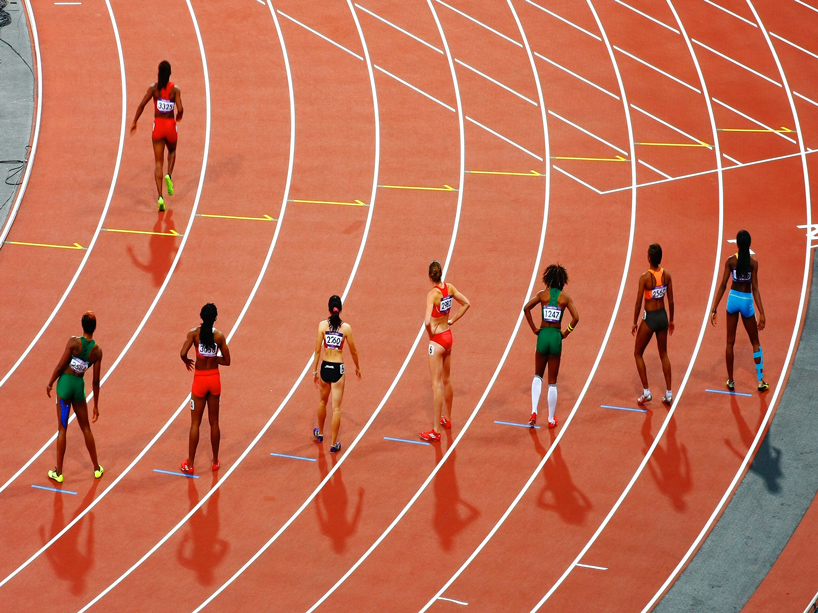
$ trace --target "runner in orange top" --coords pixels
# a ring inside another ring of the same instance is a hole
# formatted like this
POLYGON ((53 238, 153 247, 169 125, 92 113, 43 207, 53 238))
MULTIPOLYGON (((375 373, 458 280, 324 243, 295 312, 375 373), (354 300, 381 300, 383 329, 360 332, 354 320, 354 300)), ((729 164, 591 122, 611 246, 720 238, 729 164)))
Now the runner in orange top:
POLYGON ((165 211, 165 203, 162 191, 164 156, 165 146, 168 151, 168 172, 164 176, 164 182, 169 196, 173 196, 174 192, 172 177, 176 158, 177 130, 176 123, 182 120, 184 112, 179 88, 169 81, 171 70, 170 62, 162 61, 159 65, 157 82, 149 87, 137 109, 133 121, 130 132, 134 134, 137 127, 137 122, 149 100, 153 99, 155 108, 152 138, 156 164, 155 169, 155 180, 158 193, 158 211, 165 211))

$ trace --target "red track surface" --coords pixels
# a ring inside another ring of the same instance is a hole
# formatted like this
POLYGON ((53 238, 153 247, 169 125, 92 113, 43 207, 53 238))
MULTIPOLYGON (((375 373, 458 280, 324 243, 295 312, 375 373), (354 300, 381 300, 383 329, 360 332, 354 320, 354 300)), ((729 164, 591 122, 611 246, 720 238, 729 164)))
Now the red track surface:
MULTIPOLYGON (((737 229, 748 228, 761 264, 761 287, 769 325, 762 335, 767 381, 779 381, 798 316, 804 268, 805 181, 799 156, 632 189, 631 137, 635 143, 694 143, 647 113, 743 162, 799 153, 798 145, 772 133, 714 132, 705 98, 621 52, 628 52, 700 90, 702 85, 684 38, 613 1, 595 2, 623 87, 589 6, 564 0, 537 4, 587 30, 586 34, 526 1, 504 4, 461 0, 451 6, 494 29, 490 31, 441 3, 434 4, 445 42, 426 3, 371 1, 356 10, 365 44, 346 2, 274 2, 292 74, 295 115, 294 166, 290 169, 290 98, 285 60, 270 7, 248 0, 225 7, 192 0, 209 69, 206 73, 186 2, 114 3, 128 85, 128 119, 161 59, 169 59, 186 101, 171 211, 155 216, 147 117, 126 144, 105 228, 185 232, 191 213, 277 218, 277 222, 194 218, 177 268, 171 267, 183 238, 103 232, 74 288, 41 339, 0 391, 5 417, 0 476, 5 483, 53 434, 53 409, 41 389, 83 310, 96 310, 106 370, 125 352, 101 393, 101 420, 93 427, 106 477, 93 483, 79 431, 70 426, 64 488, 79 495, 41 492, 54 450, 37 459, 0 494, 7 529, 0 533, 0 581, 31 559, 0 591, 10 610, 79 610, 152 552, 97 605, 105 610, 193 610, 240 570, 244 571, 213 602, 218 609, 306 610, 335 586, 326 604, 345 610, 419 610, 463 567, 547 455, 545 467, 483 549, 442 595, 483 611, 530 610, 561 578, 609 514, 669 418, 647 466, 580 562, 609 569, 573 568, 544 608, 571 611, 593 600, 611 610, 638 611, 651 599, 694 542, 738 471, 773 396, 727 397, 703 391, 722 386, 724 320, 697 345, 714 283, 737 229), (207 434, 200 443, 196 480, 155 473, 154 468, 175 470, 186 450, 188 375, 176 357, 183 335, 208 300, 219 305, 219 329, 232 332, 233 366, 223 370, 222 471, 209 475, 207 434), (518 311, 546 263, 565 263, 582 323, 565 345, 556 431, 497 426, 495 420, 526 422, 534 342, 518 311), (424 338, 416 345, 429 259, 443 259, 453 244, 448 276, 474 305, 454 330, 455 428, 431 448, 384 440, 384 436, 413 439, 432 419, 424 338), (601 404, 634 407, 639 385, 632 359, 633 289, 653 241, 662 243, 676 293, 676 333, 669 341, 676 393, 690 372, 671 418, 660 403, 661 373, 653 344, 645 354, 656 400, 645 414, 606 410, 601 404), (310 441, 317 394, 303 371, 327 297, 347 287, 344 316, 355 327, 364 379, 347 381, 340 457, 310 441), (547 174, 541 157, 627 158, 626 162, 554 159, 550 177, 472 174, 468 170, 547 174), (374 108, 368 63, 321 39, 294 19, 372 63, 378 108, 374 108), (291 200, 363 201, 370 207, 298 203, 291 200), (366 12, 371 11, 439 49, 431 49, 366 12), (269 456, 272 452, 315 458, 314 463, 269 456), (377 188, 381 186, 444 187, 460 191, 377 188), (550 62, 556 62, 599 86, 587 85, 550 62), (208 149, 206 87, 212 110, 208 149), (537 104, 492 83, 470 66, 537 104), (457 61, 453 79, 445 47, 457 61), (406 87, 391 73, 443 104, 406 87), (538 82, 548 115, 544 126, 538 82), (521 146, 502 141, 476 122, 521 146)), ((104 1, 90 0, 79 7, 35 6, 43 54, 44 104, 40 148, 26 197, 8 240, 86 245, 103 211, 118 146, 121 106, 116 44, 104 1), (78 113, 87 99, 73 71, 90 67, 110 99, 93 115, 78 113), (99 182, 79 184, 77 168, 95 168, 99 182)), ((16 362, 59 300, 84 252, 6 245, 0 258, 0 278, 33 307, 23 311, 6 291, 0 299, 17 333, 0 350, 3 373, 16 362)), ((694 43, 708 95, 769 126, 795 126, 786 92, 694 43)), ((781 78, 761 31, 704 2, 676 6, 688 35, 777 81, 781 78)), ((637 158, 674 177, 715 169, 714 149, 633 145, 637 158)), ((818 14, 796 5, 784 11, 770 0, 756 6, 766 28, 809 49, 818 14)), ((808 569, 792 563, 814 533, 812 511, 769 578, 786 573, 795 608, 815 592, 808 569)), ((791 88, 816 101, 814 58, 775 42, 791 88)), ((739 331, 735 372, 740 391, 753 391, 749 344, 739 331)), ((818 108, 795 98, 806 146, 814 143, 818 108)), ((715 128, 758 128, 756 124, 713 102, 715 128)), ((633 0, 632 6, 678 29, 670 8, 633 0)), ((639 184, 665 178, 641 163, 634 174, 639 184)), ((724 1, 722 7, 753 21, 747 4, 724 1)), ((764 610, 766 583, 752 603, 764 610)))

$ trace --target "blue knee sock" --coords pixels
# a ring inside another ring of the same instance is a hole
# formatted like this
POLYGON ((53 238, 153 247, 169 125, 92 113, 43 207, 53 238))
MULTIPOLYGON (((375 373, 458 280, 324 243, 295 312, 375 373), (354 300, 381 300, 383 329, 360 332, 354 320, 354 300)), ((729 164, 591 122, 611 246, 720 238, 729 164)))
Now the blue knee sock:
POLYGON ((70 408, 70 402, 60 399, 60 416, 61 422, 64 428, 67 428, 70 408))
POLYGON ((757 377, 759 382, 763 380, 763 352, 761 347, 759 347, 759 351, 753 354, 754 359, 759 357, 759 363, 755 364, 757 373, 757 377))

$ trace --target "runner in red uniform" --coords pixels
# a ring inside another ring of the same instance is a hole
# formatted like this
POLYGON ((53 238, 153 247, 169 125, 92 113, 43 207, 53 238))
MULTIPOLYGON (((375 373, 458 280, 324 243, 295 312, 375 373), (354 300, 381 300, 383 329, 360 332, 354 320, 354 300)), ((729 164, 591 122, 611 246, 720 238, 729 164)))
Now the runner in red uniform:
POLYGON ((177 134, 176 122, 181 121, 184 112, 179 88, 169 81, 171 70, 170 62, 162 61, 159 65, 157 82, 149 87, 145 95, 137 108, 130 132, 134 134, 137 127, 137 122, 149 100, 153 99, 155 108, 152 138, 156 164, 155 169, 155 180, 158 193, 158 211, 165 211, 165 203, 162 190, 164 157, 164 148, 168 149, 168 172, 163 176, 169 197, 174 195, 172 179, 176 156, 177 134))
POLYGON ((463 316, 470 306, 469 300, 450 283, 441 282, 442 268, 438 261, 433 261, 429 267, 429 278, 433 286, 427 297, 425 327, 430 339, 428 350, 434 400, 434 415, 433 430, 420 432, 420 438, 427 441, 439 441, 441 437, 440 427, 451 428, 453 389, 450 376, 452 337, 450 327, 463 316), (449 318, 453 299, 461 305, 454 317, 449 318), (442 416, 444 400, 447 414, 442 416))

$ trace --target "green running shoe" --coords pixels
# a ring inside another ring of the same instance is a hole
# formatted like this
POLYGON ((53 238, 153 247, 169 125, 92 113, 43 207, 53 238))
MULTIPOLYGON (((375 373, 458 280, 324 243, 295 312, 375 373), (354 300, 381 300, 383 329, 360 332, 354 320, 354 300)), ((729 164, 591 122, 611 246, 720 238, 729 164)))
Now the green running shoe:
POLYGON ((173 182, 169 174, 166 174, 164 178, 165 183, 167 188, 167 192, 169 196, 173 196, 174 194, 173 182))
POLYGON ((164 198, 160 196, 158 199, 158 210, 161 212, 166 210, 164 198))
POLYGON ((730 379, 727 379, 726 384, 727 389, 731 391, 735 391, 735 385, 734 380, 730 379))
POLYGON ((104 473, 104 469, 100 464, 97 469, 97 470, 94 471, 94 475, 96 479, 99 479, 104 473))
POLYGON ((53 469, 48 471, 48 477, 53 480, 59 483, 62 483, 65 477, 61 474, 57 474, 56 469, 53 469))

